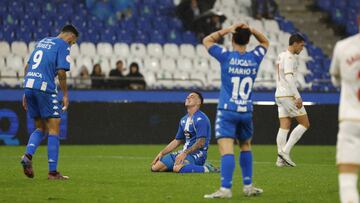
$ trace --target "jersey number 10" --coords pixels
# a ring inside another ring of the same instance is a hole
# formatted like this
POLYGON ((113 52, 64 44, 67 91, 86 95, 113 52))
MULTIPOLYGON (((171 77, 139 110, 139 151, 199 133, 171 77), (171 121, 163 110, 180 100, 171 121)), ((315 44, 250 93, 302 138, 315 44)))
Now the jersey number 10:
POLYGON ((240 98, 243 100, 247 100, 249 98, 253 84, 253 81, 251 77, 247 77, 243 78, 240 82, 240 77, 232 77, 231 80, 232 84, 233 82, 232 99, 237 100, 240 94, 240 98), (246 93, 245 91, 245 88, 248 84, 248 88, 246 93))
POLYGON ((36 51, 33 57, 33 60, 34 64, 32 65, 32 69, 36 69, 39 65, 41 62, 43 55, 43 51, 41 50, 37 50, 39 51, 36 51))

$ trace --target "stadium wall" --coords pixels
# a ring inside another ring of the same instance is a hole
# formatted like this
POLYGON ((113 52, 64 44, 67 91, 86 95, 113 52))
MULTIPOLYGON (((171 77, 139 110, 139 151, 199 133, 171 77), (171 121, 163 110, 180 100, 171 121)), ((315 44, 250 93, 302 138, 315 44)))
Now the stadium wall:
MULTIPOLYGON (((103 102, 72 102, 68 113, 63 116, 63 120, 61 128, 62 144, 164 144, 173 139, 178 127, 179 119, 186 113, 182 103, 137 102, 129 103, 103 102)), ((22 109, 20 101, 0 101, 0 145, 25 145, 27 141, 29 134, 34 128, 34 123, 26 114, 22 109)), ((301 144, 312 145, 333 145, 336 143, 338 106, 334 104, 309 105, 306 108, 310 118, 311 127, 305 135, 300 141, 301 144)), ((277 109, 275 105, 254 105, 254 129, 255 129, 253 141, 256 144, 275 144, 275 141, 278 128, 277 109)), ((212 123, 212 129, 213 129, 216 112, 216 104, 210 103, 204 105, 202 109, 209 117, 212 123)), ((214 133, 212 135, 212 142, 215 144, 214 133)))

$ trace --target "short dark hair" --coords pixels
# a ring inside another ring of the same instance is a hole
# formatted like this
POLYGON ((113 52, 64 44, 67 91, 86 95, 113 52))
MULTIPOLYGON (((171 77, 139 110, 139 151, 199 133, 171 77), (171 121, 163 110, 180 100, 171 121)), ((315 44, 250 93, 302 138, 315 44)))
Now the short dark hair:
POLYGON ((240 45, 244 45, 248 44, 252 33, 251 32, 249 28, 236 28, 235 33, 233 33, 232 39, 235 43, 240 45))
POLYGON ((76 37, 79 37, 79 33, 75 26, 71 24, 68 24, 64 26, 61 30, 61 32, 69 32, 73 33, 76 37))
POLYGON ((120 62, 121 63, 123 64, 123 61, 122 60, 118 60, 116 63, 117 66, 120 62))
POLYGON ((129 67, 131 68, 132 67, 137 67, 135 68, 139 69, 139 67, 138 63, 134 62, 132 62, 129 67))
POLYGON ((204 99, 201 93, 197 91, 193 91, 190 93, 194 93, 197 94, 201 101, 201 106, 203 104, 204 100, 204 99))
POLYGON ((304 42, 305 40, 304 36, 300 33, 294 33, 290 36, 289 41, 289 45, 293 45, 296 41, 296 43, 304 42))

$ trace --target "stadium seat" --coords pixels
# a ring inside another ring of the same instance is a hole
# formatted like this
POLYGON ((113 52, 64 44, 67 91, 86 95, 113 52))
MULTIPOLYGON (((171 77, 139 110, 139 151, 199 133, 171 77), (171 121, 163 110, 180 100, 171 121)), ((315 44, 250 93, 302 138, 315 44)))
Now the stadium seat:
POLYGON ((28 47, 28 48, 30 55, 35 48, 36 42, 32 41, 33 42, 29 42, 28 47))
POLYGON ((211 57, 206 49, 202 44, 198 44, 196 47, 196 52, 197 56, 204 58, 209 58, 211 57))
POLYGON ((180 71, 178 72, 177 73, 173 75, 173 78, 177 80, 188 80, 190 79, 189 74, 188 72, 180 71))
POLYGON ((206 77, 204 76, 207 76, 203 73, 199 73, 199 72, 197 73, 192 73, 190 74, 190 78, 193 80, 198 81, 202 84, 201 87, 205 87, 206 83, 206 77))
POLYGON ((1 70, 6 68, 5 58, 0 56, 0 72, 1 70))
POLYGON ((161 69, 165 71, 172 72, 176 72, 177 70, 176 65, 174 59, 170 58, 161 58, 160 63, 161 69))
POLYGON ((197 58, 193 59, 193 69, 199 72, 204 73, 208 72, 210 69, 209 63, 207 59, 203 58, 197 58))
POLYGON ((130 51, 129 46, 125 43, 116 43, 114 46, 114 51, 115 55, 121 57, 121 58, 125 58, 129 56, 130 55, 130 51))
POLYGON ((76 58, 75 62, 76 66, 80 68, 81 67, 84 65, 89 70, 87 71, 91 74, 93 67, 93 63, 91 59, 91 57, 87 56, 80 56, 76 58))
POLYGON ((178 58, 179 56, 179 50, 177 45, 172 43, 168 43, 164 45, 164 52, 165 56, 167 56, 173 58, 178 58))
POLYGON ((278 33, 280 30, 279 26, 277 22, 278 21, 272 20, 266 20, 262 21, 264 22, 264 30, 266 30, 268 32, 274 33, 278 33))
POLYGON ((187 58, 179 58, 177 61, 177 67, 178 71, 183 72, 191 73, 193 70, 193 65, 191 60, 187 58))
POLYGON ((81 55, 93 57, 97 55, 95 45, 93 43, 89 42, 84 42, 80 44, 80 49, 81 55))
POLYGON ((162 79, 169 80, 173 81, 172 80, 173 78, 173 74, 171 72, 167 71, 163 71, 159 72, 156 72, 155 75, 159 83, 160 82, 161 82, 162 79))
MULTIPOLYGON (((102 58, 97 62, 100 63, 102 70, 102 72, 106 75, 108 75, 111 69, 111 65, 109 64, 109 60, 106 58, 102 58)), ((96 62, 95 60, 94 62, 96 62)))
MULTIPOLYGON (((70 55, 72 58, 77 58, 80 54, 80 50, 78 44, 75 44, 71 46, 70 55)), ((29 47, 30 49, 30 44, 29 47)))
POLYGON ((110 43, 106 43, 102 42, 104 43, 98 43, 97 46, 97 51, 98 55, 109 58, 113 55, 113 48, 111 44, 110 43))
POLYGON ((8 42, 4 41, 0 41, 0 56, 4 56, 2 57, 9 55, 11 53, 10 50, 10 46, 8 42))
POLYGON ((12 88, 16 87, 20 87, 20 81, 18 77, 18 72, 16 70, 10 69, 2 69, 1 72, 1 77, 0 84, 3 85, 8 86, 12 88))
POLYGON ((147 71, 155 72, 160 71, 161 66, 159 60, 153 57, 149 57, 144 59, 144 70, 147 71))
POLYGON ((163 57, 163 50, 161 45, 157 43, 149 43, 147 46, 147 55, 153 57, 159 58, 163 57))
POLYGON ((134 56, 142 58, 146 56, 146 48, 144 44, 140 43, 134 43, 130 45, 130 52, 132 56, 134 56))
POLYGON ((150 72, 149 72, 145 74, 144 77, 146 83, 148 87, 153 88, 157 87, 156 86, 156 79, 154 73, 150 72))
POLYGON ((15 72, 23 71, 25 66, 24 65, 22 57, 15 55, 8 55, 6 58, 6 64, 7 68, 11 69, 17 71, 15 72))
POLYGON ((194 46, 191 44, 181 44, 180 47, 180 55, 184 57, 191 58, 192 58, 196 57, 195 50, 194 46))

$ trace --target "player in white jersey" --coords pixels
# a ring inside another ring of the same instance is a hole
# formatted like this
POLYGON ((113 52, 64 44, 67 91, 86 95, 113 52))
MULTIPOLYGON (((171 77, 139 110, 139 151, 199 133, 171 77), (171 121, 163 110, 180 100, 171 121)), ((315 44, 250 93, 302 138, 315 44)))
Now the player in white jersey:
MULTIPOLYGON (((330 71, 332 77, 332 81, 335 86, 341 86, 341 91, 339 111, 339 129, 337 141, 336 164, 337 162, 339 173, 339 185, 340 199, 342 203, 359 203, 359 196, 357 186, 358 173, 360 165, 360 33, 340 41, 335 45, 330 71)), ((359 13, 358 18, 359 30, 360 28, 360 10, 359 13)))
POLYGON ((278 109, 280 127, 277 136, 277 140, 278 156, 276 164, 278 167, 289 166, 295 167, 297 165, 290 159, 290 151, 296 143, 310 126, 307 114, 302 102, 302 100, 296 86, 296 72, 297 68, 296 55, 300 54, 304 47, 305 41, 302 35, 298 33, 290 35, 288 49, 279 55, 276 64, 277 69, 276 84, 277 86, 275 94, 275 98, 278 109), (287 140, 287 136, 290 130, 292 118, 297 120, 298 124, 290 134, 288 141, 287 140))

